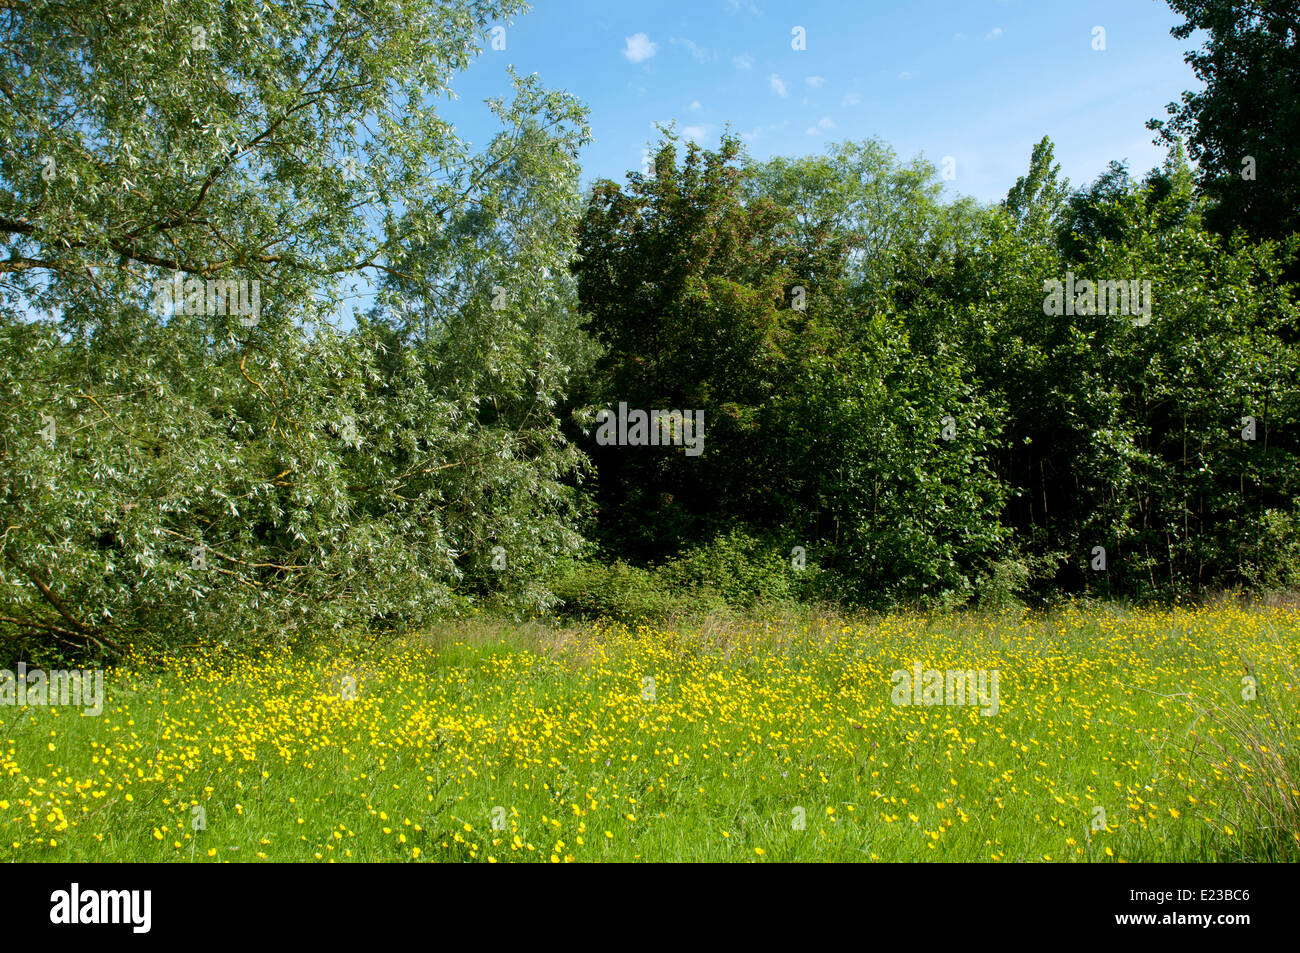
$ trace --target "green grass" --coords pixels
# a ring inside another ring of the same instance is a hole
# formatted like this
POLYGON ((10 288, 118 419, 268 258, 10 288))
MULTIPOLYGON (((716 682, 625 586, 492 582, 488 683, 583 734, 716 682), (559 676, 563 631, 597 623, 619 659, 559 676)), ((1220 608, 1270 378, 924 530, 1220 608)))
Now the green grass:
POLYGON ((887 615, 850 622, 827 618, 751 619, 679 628, 601 624, 572 630, 477 620, 379 648, 354 645, 256 659, 200 654, 127 664, 108 673, 106 710, 96 718, 61 707, 0 708, 0 859, 27 861, 475 860, 1196 861, 1298 859, 1295 780, 1298 620, 1294 609, 1068 609, 1050 614, 887 615), (999 670, 999 711, 986 717, 973 707, 892 705, 890 675, 916 661, 927 668, 999 670), (1260 687, 1253 701, 1240 697, 1247 664, 1260 687), (356 699, 343 698, 343 676, 356 679, 356 699))

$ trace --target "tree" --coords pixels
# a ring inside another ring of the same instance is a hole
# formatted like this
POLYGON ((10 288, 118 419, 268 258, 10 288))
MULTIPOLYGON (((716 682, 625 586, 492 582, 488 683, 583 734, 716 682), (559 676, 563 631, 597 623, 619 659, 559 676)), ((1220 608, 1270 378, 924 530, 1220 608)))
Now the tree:
POLYGON ((578 255, 573 268, 588 329, 605 351, 595 368, 589 399, 600 409, 662 410, 704 414, 704 452, 687 456, 684 447, 603 446, 592 440, 587 445, 597 467, 603 538, 632 556, 661 558, 687 545, 706 542, 720 529, 764 510, 769 482, 755 478, 767 453, 766 413, 783 382, 787 346, 800 317, 787 263, 793 251, 785 238, 785 214, 769 202, 743 203, 739 140, 725 135, 717 151, 707 151, 691 142, 679 164, 675 135, 668 133, 655 155, 653 174, 630 173, 626 190, 607 180, 595 184, 579 233, 578 255))
POLYGON ((941 201, 943 186, 933 165, 920 157, 903 164, 888 145, 876 139, 830 145, 827 155, 794 159, 776 158, 747 167, 746 195, 766 198, 791 213, 792 237, 802 254, 793 264, 797 276, 811 289, 838 283, 880 303, 892 296, 902 262, 920 257, 950 255, 974 234, 974 204, 962 199, 948 204, 941 201))
POLYGON ((1223 236, 1240 227, 1255 239, 1280 239, 1300 230, 1300 45, 1300 9, 1295 0, 1168 0, 1171 8, 1185 19, 1170 32, 1182 40, 1201 30, 1208 35, 1203 47, 1184 56, 1206 88, 1182 93, 1181 102, 1168 104, 1169 121, 1151 120, 1147 125, 1158 132, 1160 141, 1186 136, 1190 155, 1199 164, 1199 183, 1213 203, 1206 224, 1223 236))
POLYGON ((1052 240, 1065 214, 1070 182, 1060 177, 1060 165, 1054 162, 1054 144, 1046 136, 1033 147, 1028 175, 1019 177, 1008 193, 1002 205, 1017 228, 1042 240, 1052 240))
POLYGON ((586 134, 581 107, 531 79, 517 80, 514 103, 491 104, 505 131, 483 153, 472 153, 437 111, 453 75, 472 59, 487 27, 519 9, 513 0, 351 3, 112 1, 7 6, 0 14, 3 154, 0 158, 0 444, 0 633, 36 651, 117 651, 129 642, 284 638, 343 626, 413 624, 453 604, 470 575, 535 606, 548 598, 535 579, 548 558, 577 544, 564 507, 575 456, 563 443, 553 414, 565 377, 540 315, 546 312, 544 272, 564 269, 576 187, 576 151, 586 134), (428 320, 427 346, 411 347, 399 320, 363 319, 353 332, 335 325, 351 279, 383 276, 384 314, 406 308, 428 320), (498 311, 491 282, 513 272, 516 304, 498 311), (528 221, 548 236, 503 232, 528 221), (453 285, 462 308, 438 310, 453 285), (447 234, 482 238, 442 244, 447 234))
POLYGON ((919 262, 958 240, 967 206, 940 208, 933 168, 923 164, 902 168, 877 144, 835 146, 829 158, 735 166, 740 146, 726 137, 716 154, 692 146, 680 168, 671 136, 657 153, 653 177, 632 174, 626 191, 608 183, 597 184, 582 230, 577 270, 581 301, 607 354, 599 364, 602 400, 670 408, 699 395, 710 422, 706 458, 693 460, 645 447, 592 447, 598 471, 601 534, 641 559, 662 558, 686 547, 702 550, 734 528, 766 540, 769 554, 801 545, 840 580, 839 593, 857 601, 882 604, 892 599, 925 599, 969 589, 1005 540, 998 521, 1003 495, 987 464, 997 425, 961 354, 912 289, 919 262), (913 343, 911 328, 934 330, 913 343))
POLYGON ((1058 587, 1163 596, 1243 584, 1249 563, 1281 578, 1280 565, 1264 557, 1254 536, 1267 527, 1276 552, 1295 543, 1287 536, 1296 476, 1297 351, 1292 343, 1297 312, 1280 274, 1286 253, 1272 243, 1224 242, 1204 230, 1185 164, 1176 143, 1164 165, 1138 183, 1119 162, 1070 198, 1056 245, 1043 244, 1003 215, 992 216, 972 262, 967 293, 948 297, 962 318, 964 346, 990 401, 1006 407, 994 471, 1013 491, 1002 519, 1040 571, 1039 592, 1058 587), (1044 283, 1065 280, 1069 272, 1078 282, 1150 281, 1149 314, 1116 313, 1109 307, 1049 308, 1044 283), (1096 570, 1090 557, 1098 545, 1107 551, 1106 571, 1096 570))

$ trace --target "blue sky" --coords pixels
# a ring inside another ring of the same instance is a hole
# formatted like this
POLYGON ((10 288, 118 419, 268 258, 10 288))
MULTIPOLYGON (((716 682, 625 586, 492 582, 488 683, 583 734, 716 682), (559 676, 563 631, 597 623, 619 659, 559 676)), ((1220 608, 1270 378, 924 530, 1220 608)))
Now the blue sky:
POLYGON ((1077 187, 1091 182, 1112 159, 1128 159, 1135 174, 1144 172, 1164 159, 1144 124, 1197 83, 1182 56, 1197 41, 1177 41, 1168 32, 1180 20, 1162 0, 840 0, 697 0, 629 3, 622 0, 536 0, 531 10, 507 27, 504 52, 489 49, 452 85, 460 99, 444 110, 464 135, 482 147, 493 130, 475 104, 508 91, 505 64, 576 94, 588 107, 595 140, 582 155, 585 181, 604 176, 622 182, 627 171, 640 166, 644 147, 657 138, 654 123, 675 120, 681 133, 712 146, 728 121, 754 156, 821 154, 828 142, 879 136, 906 159, 921 152, 937 165, 952 155, 957 175, 948 188, 984 201, 998 201, 1027 166, 1032 145, 1045 134, 1052 136, 1064 175, 1077 187), (792 49, 794 27, 805 29, 806 50, 792 49), (1105 50, 1093 50, 1095 26, 1105 29, 1105 50))

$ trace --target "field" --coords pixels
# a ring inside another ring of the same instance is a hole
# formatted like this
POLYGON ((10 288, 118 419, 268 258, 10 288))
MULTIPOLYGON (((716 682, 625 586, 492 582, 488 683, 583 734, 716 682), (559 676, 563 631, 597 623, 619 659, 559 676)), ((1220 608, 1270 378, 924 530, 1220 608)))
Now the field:
POLYGON ((472 620, 399 642, 249 658, 203 654, 125 665, 107 672, 105 709, 97 718, 68 707, 0 707, 0 861, 627 861, 631 860, 864 861, 1198 861, 1296 859, 1300 854, 1296 760, 1300 620, 1294 610, 1221 606, 1156 610, 1071 608, 1047 614, 883 615, 849 622, 812 617, 658 627, 605 623, 574 629, 472 620), (980 671, 997 704, 914 704, 893 673, 915 666, 980 671))

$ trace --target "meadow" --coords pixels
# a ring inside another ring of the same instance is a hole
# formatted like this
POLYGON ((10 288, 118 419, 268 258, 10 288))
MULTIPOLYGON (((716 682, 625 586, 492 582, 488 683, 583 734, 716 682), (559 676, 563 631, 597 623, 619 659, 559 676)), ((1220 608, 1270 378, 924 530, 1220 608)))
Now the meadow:
POLYGON ((848 620, 809 614, 667 624, 599 622, 578 627, 471 619, 384 644, 351 641, 305 651, 278 649, 253 658, 213 650, 131 661, 108 671, 102 715, 61 707, 0 707, 0 861, 1006 861, 1187 861, 1294 860, 1300 857, 1300 796, 1296 773, 1299 619, 1294 609, 1226 605, 1156 609, 1074 606, 1046 613, 886 614, 848 620), (927 668, 997 671, 998 706, 895 704, 892 672, 927 668))

